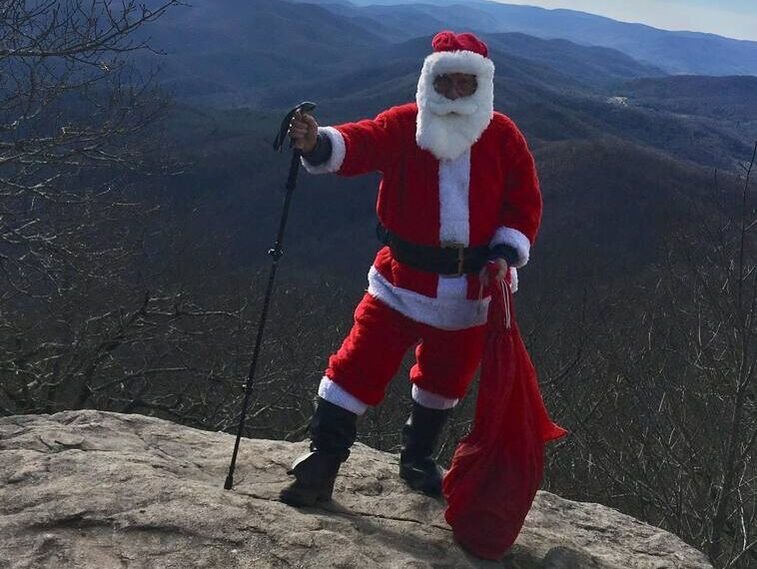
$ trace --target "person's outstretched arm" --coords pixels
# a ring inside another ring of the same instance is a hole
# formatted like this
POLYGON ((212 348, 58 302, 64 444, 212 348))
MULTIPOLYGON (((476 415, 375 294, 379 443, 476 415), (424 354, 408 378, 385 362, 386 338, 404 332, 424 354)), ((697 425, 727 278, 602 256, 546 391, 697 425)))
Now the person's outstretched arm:
POLYGON ((375 118, 329 127, 320 127, 315 118, 309 115, 295 115, 290 126, 289 133, 296 147, 303 151, 303 164, 309 172, 316 174, 325 173, 336 173, 341 175, 352 176, 374 171, 381 171, 399 154, 402 139, 397 122, 393 117, 391 109, 380 114, 375 118))

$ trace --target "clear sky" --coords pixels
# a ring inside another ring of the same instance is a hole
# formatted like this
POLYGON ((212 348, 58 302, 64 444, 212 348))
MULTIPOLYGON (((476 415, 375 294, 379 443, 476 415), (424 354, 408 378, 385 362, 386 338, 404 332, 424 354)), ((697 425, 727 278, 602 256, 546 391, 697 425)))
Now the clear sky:
POLYGON ((709 32, 739 39, 757 40, 757 0, 495 0, 503 3, 528 5, 549 8, 567 8, 601 15, 622 21, 643 23, 662 29, 709 32))

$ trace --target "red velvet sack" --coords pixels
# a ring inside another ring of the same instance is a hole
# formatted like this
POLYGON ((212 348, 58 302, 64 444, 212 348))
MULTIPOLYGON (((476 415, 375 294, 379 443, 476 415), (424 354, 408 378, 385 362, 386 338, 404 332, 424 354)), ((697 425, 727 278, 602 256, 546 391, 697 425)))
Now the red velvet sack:
POLYGON ((461 440, 454 454, 451 467, 443 481, 443 492, 448 504, 445 515, 457 542, 477 557, 498 560, 516 540, 542 480, 544 463, 544 443, 564 436, 567 432, 549 419, 539 388, 535 371, 518 329, 512 309, 512 295, 508 284, 497 285, 489 308, 487 338, 483 358, 473 431, 461 440))

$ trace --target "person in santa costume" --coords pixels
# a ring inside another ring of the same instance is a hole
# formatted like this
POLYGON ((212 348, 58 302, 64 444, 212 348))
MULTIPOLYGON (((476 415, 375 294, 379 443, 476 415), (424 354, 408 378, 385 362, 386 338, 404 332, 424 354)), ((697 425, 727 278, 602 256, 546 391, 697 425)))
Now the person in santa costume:
POLYGON ((542 202, 534 161, 525 139, 512 120, 493 109, 494 66, 485 44, 472 34, 444 31, 432 38, 433 53, 425 58, 417 87, 416 102, 390 108, 373 119, 321 128, 312 116, 296 115, 288 133, 303 155, 303 163, 308 172, 353 176, 375 171, 382 173, 377 202, 380 238, 385 245, 378 252, 368 274, 368 290, 354 312, 354 325, 338 351, 332 355, 318 389, 317 407, 311 422, 310 452, 296 459, 289 473, 296 479, 279 494, 282 501, 294 506, 310 506, 330 500, 338 471, 356 438, 356 418, 382 401, 387 385, 398 370, 406 351, 415 344, 416 363, 411 370, 413 409, 402 431, 400 475, 412 488, 433 496, 440 496, 443 472, 433 460, 440 433, 453 408, 465 393, 481 361, 490 295, 486 264, 495 263, 499 281, 510 271, 515 287, 515 269, 525 266, 541 220, 542 202))

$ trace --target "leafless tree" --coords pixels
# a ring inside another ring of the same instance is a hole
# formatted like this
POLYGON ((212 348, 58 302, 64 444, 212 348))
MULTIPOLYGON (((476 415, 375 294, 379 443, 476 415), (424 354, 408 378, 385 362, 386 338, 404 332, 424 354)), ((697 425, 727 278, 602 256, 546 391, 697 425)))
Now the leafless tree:
POLYGON ((177 1, 168 0, 151 9, 133 0, 55 1, 8 0, 0 5, 0 258, 6 299, 14 294, 35 294, 37 287, 62 286, 66 269, 75 263, 83 245, 75 239, 99 221, 109 223, 108 215, 128 204, 120 203, 112 178, 115 167, 138 168, 144 157, 144 148, 129 144, 137 133, 153 121, 162 108, 149 77, 144 77, 126 58, 127 53, 148 48, 134 37, 144 26, 162 16, 177 1), (88 209, 99 214, 94 221, 79 213, 88 209), (82 188, 81 176, 93 176, 82 188), (97 184, 92 171, 102 171, 97 184))
POLYGON ((577 329, 605 320, 607 324, 584 345, 580 369, 569 369, 567 384, 556 386, 566 402, 559 408, 573 432, 563 449, 553 451, 550 484, 563 494, 606 503, 672 531, 707 553, 717 567, 748 568, 757 561, 757 468, 754 455, 757 426, 755 402, 755 370, 757 363, 757 220, 751 180, 756 155, 743 168, 741 180, 726 176, 712 184, 706 196, 694 188, 679 199, 686 204, 661 261, 656 264, 652 277, 625 284, 598 300, 589 321, 577 329))
MULTIPOLYGON (((672 262, 667 284, 671 289, 671 296, 681 301, 675 308, 686 328, 675 330, 685 347, 683 364, 702 391, 699 395, 707 411, 700 426, 687 425, 679 416, 679 437, 688 437, 690 442, 697 441, 697 430, 708 436, 701 442, 713 451, 707 460, 688 460, 693 486, 699 485, 699 501, 691 504, 692 509, 704 507, 702 544, 714 562, 723 567, 747 567, 757 561, 757 466, 753 457, 757 438, 757 409, 755 402, 757 375, 757 217, 750 185, 750 180, 757 155, 757 143, 750 162, 743 166, 744 173, 741 194, 734 205, 730 195, 723 196, 724 216, 701 217, 700 229, 706 237, 708 246, 701 249, 704 262, 696 262, 695 252, 688 252, 681 262, 672 262)), ((698 454, 702 447, 693 447, 689 452, 698 454)), ((717 212, 717 202, 711 208, 717 212)))
POLYGON ((0 413, 49 410, 64 404, 82 403, 92 395, 83 389, 87 378, 127 336, 126 331, 149 317, 166 318, 160 296, 123 286, 127 272, 134 269, 129 261, 143 252, 135 216, 148 216, 151 210, 124 193, 130 178, 154 160, 140 134, 165 110, 165 100, 154 85, 152 73, 134 66, 129 54, 150 49, 142 29, 164 15, 178 0, 144 3, 133 0, 8 0, 0 3, 0 413), (109 302, 116 294, 127 295, 118 307, 109 302), (95 329, 100 340, 90 341, 95 329), (71 380, 74 376, 81 380, 77 387, 71 380))

